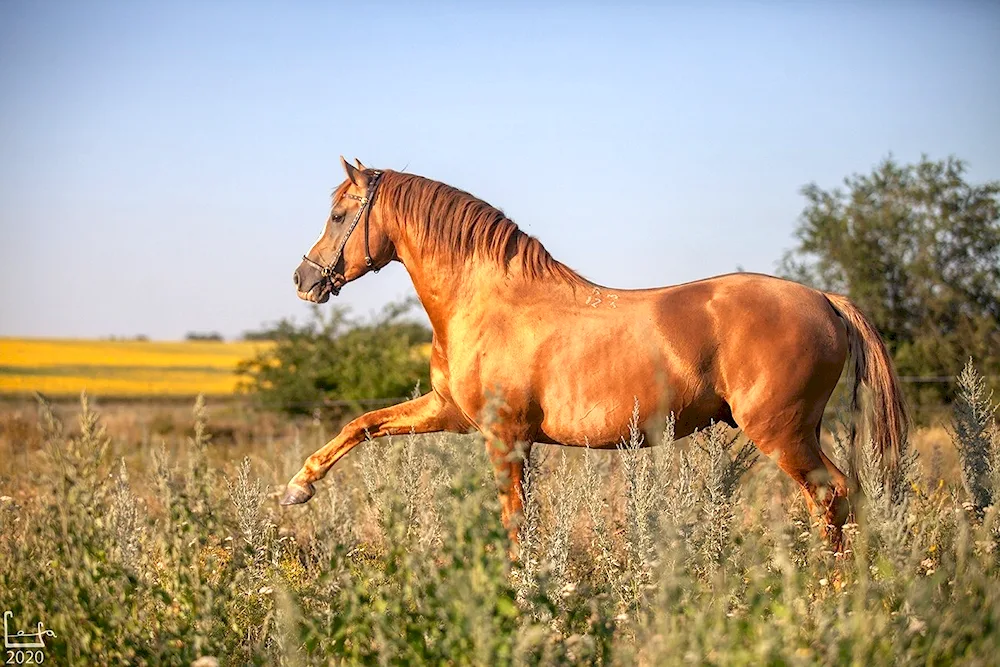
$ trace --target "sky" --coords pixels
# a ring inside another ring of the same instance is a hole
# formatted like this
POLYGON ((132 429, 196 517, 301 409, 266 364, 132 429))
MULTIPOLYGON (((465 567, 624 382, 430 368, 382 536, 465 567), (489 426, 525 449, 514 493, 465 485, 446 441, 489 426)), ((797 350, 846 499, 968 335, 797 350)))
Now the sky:
MULTIPOLYGON (((406 170, 457 186, 497 206, 565 263, 598 283, 623 288, 676 284, 738 269, 774 274, 805 203, 798 190, 809 182, 832 188, 852 173, 865 173, 890 154, 902 162, 955 155, 967 161, 972 182, 1000 179, 1000 4, 987 2, 492 3, 478 2, 73 2, 5 0, 0 5, 0 336, 182 338, 188 331, 219 331, 229 338, 285 317, 306 320, 310 308, 295 295, 291 274, 322 229, 332 189, 343 180, 339 154, 374 167, 406 170)), ((337 301, 362 317, 414 292, 404 268, 397 265, 346 286, 337 301)))

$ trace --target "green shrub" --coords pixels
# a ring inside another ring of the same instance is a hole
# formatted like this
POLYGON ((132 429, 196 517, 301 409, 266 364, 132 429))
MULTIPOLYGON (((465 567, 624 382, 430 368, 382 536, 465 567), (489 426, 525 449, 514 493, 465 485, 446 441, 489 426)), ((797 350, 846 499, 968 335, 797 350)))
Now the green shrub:
POLYGON ((429 386, 428 358, 415 346, 431 341, 431 333, 425 326, 404 320, 403 316, 413 307, 413 301, 391 304, 372 322, 364 323, 351 319, 344 308, 313 309, 311 320, 301 326, 284 319, 267 335, 275 344, 239 366, 238 371, 244 378, 242 389, 253 396, 258 405, 268 410, 293 415, 325 414, 339 416, 348 411, 357 411, 363 403, 381 399, 396 400, 409 395, 416 385, 429 386))

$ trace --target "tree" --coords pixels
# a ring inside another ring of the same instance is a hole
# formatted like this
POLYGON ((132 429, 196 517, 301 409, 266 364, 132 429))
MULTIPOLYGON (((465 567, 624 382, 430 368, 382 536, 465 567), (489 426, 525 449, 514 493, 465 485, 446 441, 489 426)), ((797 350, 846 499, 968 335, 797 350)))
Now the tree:
POLYGON ((199 332, 194 331, 186 333, 185 340, 190 341, 217 342, 222 342, 224 339, 221 333, 213 331, 214 332, 199 332))
POLYGON ((237 372, 244 377, 243 387, 265 409, 292 414, 313 414, 316 410, 338 416, 347 410, 357 410, 369 399, 396 399, 410 395, 417 383, 429 387, 429 363, 419 344, 431 342, 431 331, 425 326, 402 318, 414 306, 414 300, 387 306, 372 322, 364 323, 350 318, 346 309, 335 307, 323 311, 314 307, 311 320, 301 326, 284 319, 269 331, 276 345, 258 353, 253 359, 240 364, 237 372))
MULTIPOLYGON (((782 275, 821 289, 847 294, 868 314, 885 338, 901 376, 950 377, 972 355, 989 376, 1000 371, 1000 181, 974 185, 965 181, 966 164, 955 158, 932 162, 925 155, 918 164, 900 165, 889 156, 868 175, 853 175, 845 180, 843 189, 824 190, 812 182, 801 190, 807 201, 795 233, 799 244, 786 254, 781 264, 782 275)), ((922 403, 947 400, 951 384, 937 382, 908 387, 908 394, 922 403)))
POLYGON ((273 341, 278 339, 280 324, 278 325, 271 325, 259 330, 251 330, 245 331, 241 334, 240 338, 245 341, 273 341))

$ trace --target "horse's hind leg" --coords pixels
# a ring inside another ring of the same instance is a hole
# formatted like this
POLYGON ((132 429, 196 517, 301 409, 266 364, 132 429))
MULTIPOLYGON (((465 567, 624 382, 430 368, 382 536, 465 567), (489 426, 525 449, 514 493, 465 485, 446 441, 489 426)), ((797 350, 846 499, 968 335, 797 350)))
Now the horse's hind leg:
POLYGON ((832 525, 843 526, 849 516, 851 508, 851 500, 856 490, 849 479, 823 451, 820 441, 822 421, 816 427, 816 440, 818 451, 829 474, 837 497, 838 501, 836 521, 832 521, 832 525))
POLYGON ((840 552, 843 546, 843 537, 842 530, 851 512, 851 500, 850 485, 847 479, 835 464, 820 449, 819 453, 825 465, 828 477, 824 489, 825 500, 821 505, 821 515, 824 522, 824 532, 829 539, 835 551, 840 552))
POLYGON ((817 428, 811 426, 774 433, 747 433, 760 450, 774 460, 802 489, 812 514, 818 515, 822 522, 823 533, 829 539, 835 550, 841 550, 842 528, 849 514, 848 485, 845 476, 825 455, 820 448, 817 428))

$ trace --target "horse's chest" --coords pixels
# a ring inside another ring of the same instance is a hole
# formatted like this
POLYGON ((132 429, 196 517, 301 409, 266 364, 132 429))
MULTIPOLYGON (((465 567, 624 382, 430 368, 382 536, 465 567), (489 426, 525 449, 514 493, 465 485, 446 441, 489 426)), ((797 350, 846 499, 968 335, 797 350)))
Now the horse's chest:
POLYGON ((495 336, 467 337, 462 345, 449 345, 439 357, 432 357, 432 383, 436 381, 442 385, 438 392, 447 395, 466 415, 478 422, 484 407, 492 398, 500 399, 512 411, 518 413, 524 412, 532 401, 531 389, 533 370, 536 366, 537 356, 529 340, 519 337, 502 338, 495 336))

